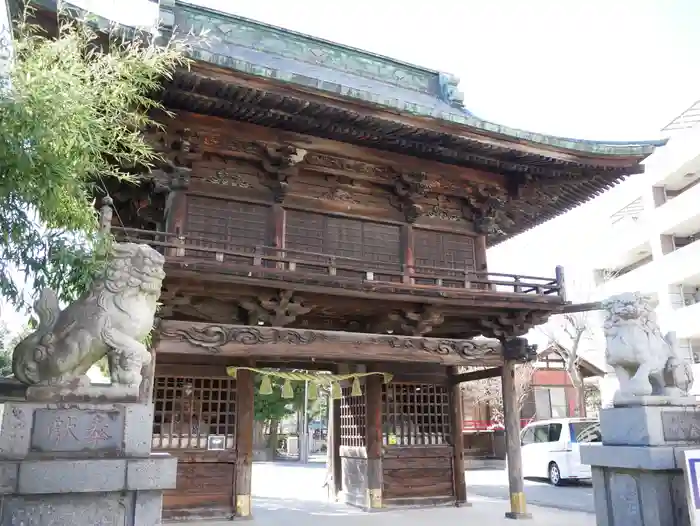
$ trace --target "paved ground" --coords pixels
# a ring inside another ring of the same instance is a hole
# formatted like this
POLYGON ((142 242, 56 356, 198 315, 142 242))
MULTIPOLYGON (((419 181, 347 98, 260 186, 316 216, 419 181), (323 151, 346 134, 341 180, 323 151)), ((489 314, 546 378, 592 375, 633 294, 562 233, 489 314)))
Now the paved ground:
MULTIPOLYGON (((496 472, 467 472, 472 481, 478 480, 477 491, 496 493, 497 499, 477 495, 475 491, 471 491, 470 500, 472 506, 459 508, 452 507, 421 509, 388 510, 369 514, 343 505, 327 503, 325 490, 322 486, 325 475, 325 466, 321 463, 314 463, 304 466, 294 463, 260 463, 254 465, 252 489, 254 516, 251 526, 304 526, 317 524, 321 526, 374 526, 384 525, 390 520, 405 526, 425 526, 437 523, 446 526, 484 523, 490 526, 511 525, 518 523, 503 517, 508 508, 508 501, 501 498, 500 480, 496 472)), ((542 526, 596 526, 593 514, 534 506, 528 506, 534 519, 523 524, 542 526)), ((231 522, 203 522, 200 526, 229 526, 231 522)), ((555 496, 551 501, 569 500, 569 492, 561 498, 555 496)), ((528 484, 527 492, 541 486, 528 484)), ((577 488, 561 488, 565 491, 576 491, 577 488)), ((560 488, 548 488, 555 492, 560 488)))
MULTIPOLYGON (((544 480, 539 481, 527 479, 525 483, 525 491, 528 504, 538 505, 565 510, 570 510, 594 513, 593 489, 590 484, 579 483, 567 484, 566 486, 556 487, 550 485, 544 480)), ((471 470, 466 472, 467 494, 499 499, 509 499, 507 476, 505 469, 501 470, 471 470)))

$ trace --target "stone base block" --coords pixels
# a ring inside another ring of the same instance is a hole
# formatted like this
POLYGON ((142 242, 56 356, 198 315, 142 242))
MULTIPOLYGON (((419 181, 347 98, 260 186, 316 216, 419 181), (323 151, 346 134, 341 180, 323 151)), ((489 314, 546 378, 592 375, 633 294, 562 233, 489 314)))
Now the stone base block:
POLYGON ((0 459, 67 456, 82 457, 148 457, 151 449, 153 406, 149 404, 129 403, 111 403, 107 404, 85 403, 68 404, 14 402, 5 404, 0 425, 0 459))
POLYGON ((162 500, 162 491, 130 491, 128 492, 119 492, 37 495, 16 495, 0 497, 0 524, 16 524, 26 526, 88 526, 103 525, 136 526, 153 526, 161 524, 162 500))
POLYGON ((0 461, 0 494, 39 495, 75 493, 102 493, 118 491, 145 491, 171 489, 175 488, 177 464, 177 459, 168 454, 153 454, 149 458, 137 459, 66 459, 42 460, 0 461))
POLYGON ((600 411, 600 424, 604 445, 647 446, 678 445, 697 445, 700 441, 700 410, 695 406, 642 405, 607 408, 600 411))
POLYGON ((161 524, 162 490, 176 488, 177 459, 167 454, 151 454, 153 405, 134 403, 68 403, 12 401, 5 404, 0 415, 0 524, 14 524, 28 526, 91 526, 95 525, 150 526, 161 524))
POLYGON ((591 465, 597 525, 602 526, 691 526, 687 506, 683 467, 683 450, 691 447, 664 446, 660 447, 581 445, 581 459, 582 463, 591 465))

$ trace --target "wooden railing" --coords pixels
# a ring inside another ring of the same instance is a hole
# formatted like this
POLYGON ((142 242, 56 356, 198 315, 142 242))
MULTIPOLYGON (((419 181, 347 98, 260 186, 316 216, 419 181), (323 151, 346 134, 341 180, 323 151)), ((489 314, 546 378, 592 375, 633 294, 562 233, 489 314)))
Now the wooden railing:
POLYGON ((195 236, 128 228, 112 228, 117 240, 145 243, 159 250, 170 261, 178 261, 185 264, 210 263, 215 262, 229 269, 252 270, 266 272, 282 271, 316 275, 335 276, 339 279, 367 282, 386 282, 418 287, 437 287, 475 289, 523 294, 556 295, 564 298, 563 271, 557 266, 556 277, 550 278, 489 272, 481 272, 470 269, 447 268, 417 265, 400 265, 317 253, 300 250, 259 245, 244 247, 236 246, 214 239, 195 236))

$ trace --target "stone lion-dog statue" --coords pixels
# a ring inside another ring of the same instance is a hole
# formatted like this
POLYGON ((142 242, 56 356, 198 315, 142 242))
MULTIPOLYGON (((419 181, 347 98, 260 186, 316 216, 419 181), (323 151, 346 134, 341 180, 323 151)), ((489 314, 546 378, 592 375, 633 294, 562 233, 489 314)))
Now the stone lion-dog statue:
POLYGON ((691 367, 687 360, 678 353, 674 333, 662 335, 656 317, 655 309, 656 305, 652 297, 635 292, 620 294, 609 298, 602 303, 606 314, 604 325, 604 332, 606 339, 606 360, 616 373, 619 383, 619 389, 615 397, 636 397, 652 395, 674 397, 685 396, 693 383, 693 375, 691 367))
POLYGON ((49 288, 42 290, 34 306, 39 322, 36 330, 21 341, 13 351, 13 372, 16 379, 29 386, 90 386, 86 374, 89 368, 104 357, 108 358, 112 387, 120 387, 138 391, 142 378, 142 367, 150 363, 151 355, 144 342, 152 329, 164 276, 164 256, 145 244, 125 243, 114 243, 104 272, 95 279, 86 294, 61 311, 56 293, 49 288))

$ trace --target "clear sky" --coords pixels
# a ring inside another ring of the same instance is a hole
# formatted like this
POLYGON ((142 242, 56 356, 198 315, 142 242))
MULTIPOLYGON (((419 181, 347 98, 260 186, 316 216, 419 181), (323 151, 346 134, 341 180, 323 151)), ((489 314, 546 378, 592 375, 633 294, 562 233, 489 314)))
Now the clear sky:
MULTIPOLYGON (((659 129, 700 97, 700 0, 432 0, 425 2, 398 0, 355 0, 347 3, 322 0, 193 0, 189 2, 236 14, 460 76, 466 107, 478 116, 496 122, 533 131, 579 138, 619 140, 657 139, 659 129)), ((589 206, 493 249, 489 255, 490 269, 511 272, 540 272, 565 256, 570 257, 582 236, 593 235, 594 208, 589 206)), ((134 5, 107 0, 104 4, 134 5)))

